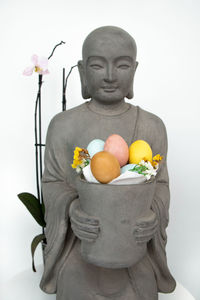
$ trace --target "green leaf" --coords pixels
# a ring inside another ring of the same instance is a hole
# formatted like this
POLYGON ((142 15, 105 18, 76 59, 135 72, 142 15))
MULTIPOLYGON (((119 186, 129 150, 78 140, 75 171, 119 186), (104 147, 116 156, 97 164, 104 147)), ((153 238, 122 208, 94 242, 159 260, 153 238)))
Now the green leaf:
POLYGON ((129 170, 129 171, 136 172, 139 174, 141 174, 145 176, 146 175, 145 171, 149 169, 145 166, 136 165, 135 167, 134 165, 134 168, 129 170))
POLYGON ((42 206, 37 198, 33 195, 29 193, 21 193, 17 195, 19 196, 18 197, 26 207, 37 222, 40 226, 45 227, 46 225, 44 218, 43 209, 42 211, 42 206))
POLYGON ((35 273, 36 271, 34 260, 34 254, 36 249, 38 245, 41 241, 45 240, 45 238, 46 238, 44 234, 40 234, 36 236, 33 240, 31 244, 31 248, 32 262, 32 268, 35 273))
POLYGON ((85 167, 90 164, 90 161, 88 160, 86 160, 85 165, 85 167))

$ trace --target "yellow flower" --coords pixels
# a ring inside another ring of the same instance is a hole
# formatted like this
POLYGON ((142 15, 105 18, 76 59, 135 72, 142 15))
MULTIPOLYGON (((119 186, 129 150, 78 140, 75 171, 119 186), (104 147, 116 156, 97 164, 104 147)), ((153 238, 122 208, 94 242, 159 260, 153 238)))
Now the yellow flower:
POLYGON ((82 160, 77 160, 75 161, 74 159, 73 164, 71 164, 72 168, 76 169, 77 167, 78 166, 82 164, 82 160))
POLYGON ((160 162, 163 158, 164 157, 159 154, 158 154, 153 157, 153 161, 159 162, 159 160, 160 162))
POLYGON ((159 154, 155 155, 153 158, 152 165, 155 169, 157 167, 159 162, 163 159, 163 158, 164 157, 159 154))
POLYGON ((74 151, 73 163, 72 166, 71 164, 72 168, 76 169, 78 165, 79 167, 80 163, 81 165, 83 161, 84 160, 80 159, 80 153, 83 149, 79 147, 76 147, 74 151))
POLYGON ((71 164, 72 168, 76 169, 77 172, 81 170, 83 168, 88 164, 88 159, 89 161, 90 157, 87 149, 82 148, 78 147, 76 147, 74 151, 73 164, 71 164))
POLYGON ((83 149, 79 147, 76 147, 74 151, 74 159, 78 159, 78 158, 80 154, 80 153, 83 149))

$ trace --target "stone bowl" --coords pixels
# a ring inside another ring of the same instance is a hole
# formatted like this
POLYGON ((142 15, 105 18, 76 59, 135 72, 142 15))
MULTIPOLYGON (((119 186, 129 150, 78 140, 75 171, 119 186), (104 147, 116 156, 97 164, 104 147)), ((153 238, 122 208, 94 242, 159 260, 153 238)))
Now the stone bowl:
POLYGON ((153 199, 155 190, 155 178, 144 183, 128 185, 117 185, 94 183, 90 183, 78 175, 76 184, 79 196, 81 209, 87 214, 96 218, 99 220, 100 228, 100 232, 98 237, 95 242, 92 243, 84 241, 81 242, 81 255, 86 261, 97 266, 108 268, 126 268, 132 266, 141 260, 144 256, 147 250, 147 243, 141 244, 136 243, 134 236, 134 231, 137 220, 149 214, 153 199))

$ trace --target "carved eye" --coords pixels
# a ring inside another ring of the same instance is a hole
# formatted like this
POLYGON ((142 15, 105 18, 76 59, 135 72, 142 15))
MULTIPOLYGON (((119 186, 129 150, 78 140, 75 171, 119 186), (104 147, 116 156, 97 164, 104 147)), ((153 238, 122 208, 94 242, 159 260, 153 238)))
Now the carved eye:
POLYGON ((90 67, 95 70, 99 70, 103 68, 103 66, 98 64, 91 64, 90 67))
POLYGON ((131 67, 129 66, 131 65, 125 64, 121 64, 117 66, 118 69, 122 69, 125 70, 131 67))

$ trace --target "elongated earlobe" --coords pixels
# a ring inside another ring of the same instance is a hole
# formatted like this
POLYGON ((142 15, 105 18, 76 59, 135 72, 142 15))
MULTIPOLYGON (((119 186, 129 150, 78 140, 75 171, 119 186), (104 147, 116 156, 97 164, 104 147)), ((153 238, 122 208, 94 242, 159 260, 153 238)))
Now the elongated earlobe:
MULTIPOLYGON (((128 99, 132 99, 134 96, 133 88, 134 82, 134 76, 133 78, 133 82, 126 97, 128 99)), ((138 66, 138 62, 136 60, 135 65, 134 75, 135 77, 135 73, 138 66)))
POLYGON ((133 90, 133 86, 132 86, 129 91, 126 97, 128 99, 132 99, 134 95, 133 90))
POLYGON ((86 83, 84 71, 83 66, 83 61, 78 61, 78 68, 80 77, 81 85, 82 97, 85 99, 90 99, 91 97, 88 91, 86 83))
POLYGON ((83 99, 90 99, 91 97, 88 91, 87 86, 82 86, 82 95, 83 99))

